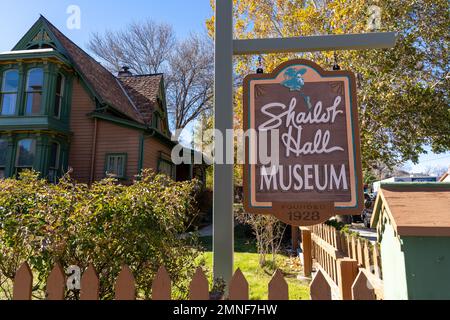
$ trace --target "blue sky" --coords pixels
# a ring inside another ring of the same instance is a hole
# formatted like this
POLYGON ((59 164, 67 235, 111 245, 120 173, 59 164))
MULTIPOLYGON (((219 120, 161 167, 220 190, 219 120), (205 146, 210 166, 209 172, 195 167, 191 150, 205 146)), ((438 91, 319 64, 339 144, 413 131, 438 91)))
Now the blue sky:
POLYGON ((205 30, 205 21, 210 16, 212 11, 209 0, 129 0, 125 1, 85 0, 49 0, 41 1, 19 0, 2 0, 2 9, 0 13, 0 52, 10 50, 38 18, 41 13, 64 33, 81 47, 85 48, 91 34, 95 32, 102 32, 108 29, 119 29, 134 21, 138 21, 149 18, 159 22, 165 22, 173 25, 179 38, 183 38, 191 32, 201 32, 205 30), (69 30, 65 24, 69 16, 66 12, 70 5, 77 5, 81 10, 81 30, 69 30))
POLYGON ((450 152, 442 154, 434 154, 430 152, 421 156, 419 160, 419 164, 415 165, 411 162, 405 163, 405 169, 414 173, 420 173, 424 172, 429 168, 440 168, 444 167, 448 168, 450 165, 450 152))
MULTIPOLYGON (((81 47, 85 49, 91 34, 97 32, 101 33, 108 29, 117 30, 132 22, 150 18, 158 22, 166 22, 173 26, 179 38, 184 38, 191 32, 205 32, 205 20, 210 17, 212 12, 209 0, 129 0, 125 1, 85 0, 49 0, 41 1, 19 0, 2 0, 2 9, 0 13, 0 52, 7 51, 11 49, 39 17, 39 14, 43 14, 64 33, 81 47), (71 30, 67 28, 67 20, 69 16, 66 12, 69 5, 77 5, 81 10, 81 29, 71 30)), ((437 155, 431 153, 420 157, 420 165, 407 164, 407 168, 414 172, 421 172, 430 167, 450 167, 450 152, 445 154, 437 155)))

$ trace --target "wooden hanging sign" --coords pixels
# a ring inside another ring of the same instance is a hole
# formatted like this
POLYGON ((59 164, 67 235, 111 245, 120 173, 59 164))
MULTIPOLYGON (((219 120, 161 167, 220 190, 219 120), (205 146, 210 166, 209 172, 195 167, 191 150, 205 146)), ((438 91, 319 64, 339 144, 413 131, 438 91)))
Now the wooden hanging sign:
POLYGON ((244 206, 247 212, 259 214, 271 214, 288 224, 298 226, 308 226, 324 222, 334 215, 359 215, 363 206, 363 191, 356 89, 356 81, 353 73, 346 71, 326 71, 313 62, 305 60, 295 60, 281 64, 272 74, 257 74, 247 76, 244 81, 244 127, 247 139, 245 144, 246 160, 244 167, 244 206))

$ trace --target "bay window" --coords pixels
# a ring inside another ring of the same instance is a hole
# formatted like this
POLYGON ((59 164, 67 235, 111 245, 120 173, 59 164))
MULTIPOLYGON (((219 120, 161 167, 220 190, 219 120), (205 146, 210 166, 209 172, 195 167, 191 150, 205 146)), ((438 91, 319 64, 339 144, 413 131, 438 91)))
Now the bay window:
POLYGON ((55 98, 55 102, 53 112, 53 116, 57 118, 59 118, 61 114, 61 109, 63 104, 64 86, 65 79, 64 78, 61 74, 58 74, 57 78, 56 87, 55 98))
POLYGON ((30 70, 29 70, 27 78, 26 97, 26 104, 25 115, 37 115, 41 114, 42 108, 42 98, 44 78, 43 68, 35 68, 30 70))
POLYGON ((18 70, 12 69, 4 72, 2 82, 0 102, 0 115, 5 116, 15 115, 16 111, 17 98, 18 94, 19 80, 19 74, 18 70))
POLYGON ((4 179, 6 176, 7 156, 7 152, 8 144, 6 140, 0 139, 0 179, 4 179))
POLYGON ((33 169, 34 164, 36 155, 36 140, 32 139, 23 139, 18 142, 16 161, 16 167, 17 173, 27 169, 33 169))
POLYGON ((55 142, 50 144, 50 154, 49 173, 48 180, 52 183, 56 183, 58 178, 58 172, 60 160, 59 158, 60 156, 60 145, 55 142))

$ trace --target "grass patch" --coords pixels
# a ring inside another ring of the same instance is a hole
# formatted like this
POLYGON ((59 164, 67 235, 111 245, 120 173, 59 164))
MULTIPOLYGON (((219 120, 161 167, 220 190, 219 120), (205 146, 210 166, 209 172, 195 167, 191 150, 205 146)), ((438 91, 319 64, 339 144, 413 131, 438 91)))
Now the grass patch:
MULTIPOLYGON (((268 285, 274 272, 273 268, 269 267, 261 268, 259 264, 259 254, 257 253, 255 241, 250 239, 245 236, 245 232, 241 227, 237 227, 235 231, 235 268, 240 268, 249 283, 250 300, 268 300, 268 285)), ((285 255, 279 254, 276 258, 278 267, 282 270, 288 283, 290 300, 308 300, 310 299, 308 282, 298 280, 297 277, 302 271, 297 259, 291 258, 285 255)), ((204 264, 210 278, 212 278, 212 263, 213 259, 212 248, 212 237, 202 237, 200 240, 206 251, 199 260, 199 264, 204 264)))

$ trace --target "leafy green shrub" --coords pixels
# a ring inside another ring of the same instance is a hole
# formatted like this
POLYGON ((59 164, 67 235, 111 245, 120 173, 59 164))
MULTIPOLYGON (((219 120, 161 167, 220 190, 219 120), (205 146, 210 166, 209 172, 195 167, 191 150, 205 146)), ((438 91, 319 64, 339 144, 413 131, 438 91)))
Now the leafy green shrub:
POLYGON ((186 230, 188 222, 193 219, 193 201, 197 182, 175 182, 163 175, 156 175, 149 171, 144 171, 138 180, 130 186, 122 186, 112 179, 106 179, 91 186, 76 183, 66 176, 56 185, 48 184, 45 180, 40 180, 36 172, 24 172, 18 180, 9 179, 0 181, 0 278, 0 288, 9 298, 11 291, 10 284, 21 262, 28 261, 37 279, 35 290, 43 289, 47 276, 54 263, 59 262, 65 267, 76 264, 83 269, 92 263, 99 274, 101 288, 100 293, 102 299, 112 299, 114 295, 114 282, 123 264, 127 264, 135 275, 139 297, 149 298, 151 291, 151 283, 159 267, 163 264, 170 274, 180 298, 186 295, 187 282, 195 270, 194 260, 199 253, 195 240, 179 237, 186 230))
POLYGON ((349 226, 345 224, 334 219, 331 219, 327 221, 326 220, 325 225, 327 225, 335 228, 336 230, 340 231, 344 228, 349 226))

